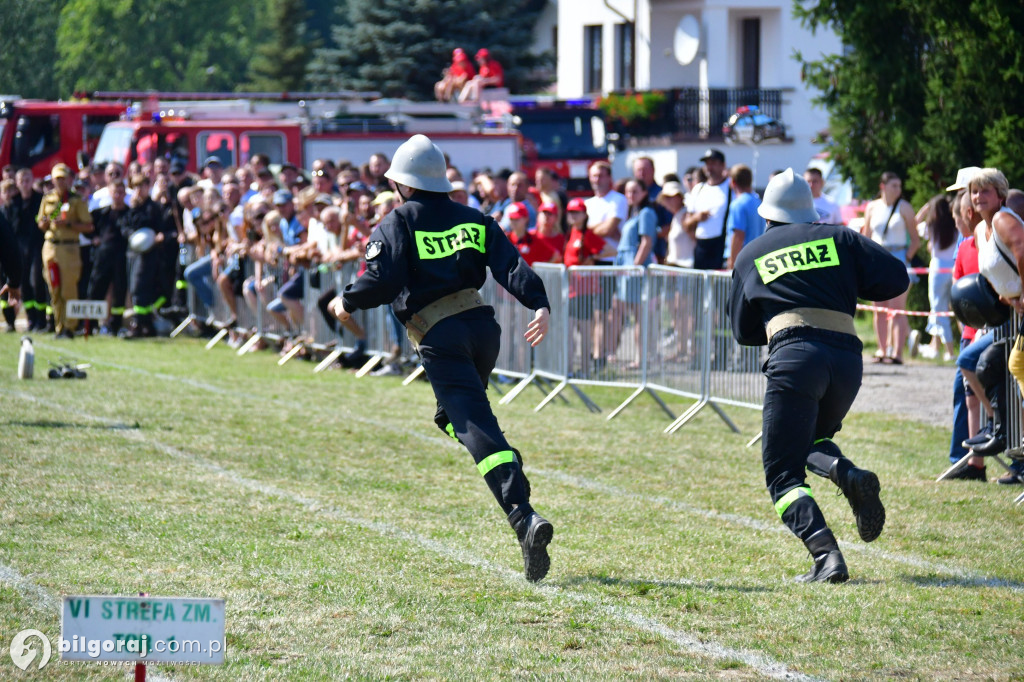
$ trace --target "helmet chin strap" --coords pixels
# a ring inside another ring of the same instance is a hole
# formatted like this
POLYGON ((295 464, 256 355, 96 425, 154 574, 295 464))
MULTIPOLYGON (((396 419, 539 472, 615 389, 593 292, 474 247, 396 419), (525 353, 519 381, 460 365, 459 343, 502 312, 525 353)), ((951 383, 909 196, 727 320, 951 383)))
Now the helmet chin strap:
MULTIPOLYGON (((402 187, 406 187, 400 183, 396 182, 394 184, 396 192, 397 192, 404 202, 406 202, 410 199, 402 192, 402 187)), ((411 197, 411 191, 409 195, 411 197)))

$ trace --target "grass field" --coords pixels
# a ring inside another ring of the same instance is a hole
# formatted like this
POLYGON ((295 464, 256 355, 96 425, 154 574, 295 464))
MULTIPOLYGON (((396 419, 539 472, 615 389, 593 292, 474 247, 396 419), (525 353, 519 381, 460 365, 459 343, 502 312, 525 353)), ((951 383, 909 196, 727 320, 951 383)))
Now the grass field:
MULTIPOLYGON (((743 447, 760 426, 757 412, 729 409, 744 434, 734 436, 709 409, 672 437, 661 435, 668 419, 645 397, 609 423, 576 403, 532 411, 541 394, 532 390, 495 411, 511 440, 524 454, 535 506, 555 524, 551 574, 538 586, 524 581, 518 544, 467 454, 432 425, 433 397, 427 384, 330 372, 314 376, 311 364, 297 361, 280 368, 269 353, 238 357, 222 345, 207 353, 198 341, 38 340, 36 380, 16 380, 17 336, 0 336, 0 679, 127 679, 125 668, 50 666, 31 675, 14 668, 6 652, 14 632, 35 627, 56 641, 63 593, 224 597, 227 609, 226 665, 188 668, 155 665, 150 673, 172 680, 487 679, 757 679, 779 677, 830 679, 1024 679, 1024 511, 1009 504, 1019 490, 962 482, 932 483, 944 466, 949 434, 941 429, 872 415, 852 415, 837 441, 856 462, 880 474, 889 521, 883 536, 870 546, 859 542, 848 506, 829 483, 810 477, 819 502, 843 546, 853 579, 845 585, 797 585, 790 577, 807 569, 810 558, 775 516, 763 484, 758 450, 743 447), (94 363, 85 381, 45 379, 46 362, 62 355, 94 363)), ((591 394, 607 412, 629 393, 609 390, 591 394)))

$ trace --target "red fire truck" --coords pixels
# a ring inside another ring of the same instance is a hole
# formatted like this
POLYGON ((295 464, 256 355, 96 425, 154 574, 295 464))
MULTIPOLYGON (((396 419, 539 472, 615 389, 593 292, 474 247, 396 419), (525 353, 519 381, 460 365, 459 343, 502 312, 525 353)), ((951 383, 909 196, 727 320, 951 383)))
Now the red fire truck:
POLYGON ((150 162, 158 156, 181 159, 188 170, 195 171, 211 156, 218 157, 225 167, 243 164, 256 153, 266 154, 274 165, 287 161, 307 169, 316 158, 348 159, 359 164, 377 151, 390 156, 411 133, 428 133, 464 172, 487 167, 496 170, 504 167, 519 168, 521 139, 517 131, 482 126, 471 108, 433 103, 415 103, 397 100, 330 102, 318 100, 291 102, 271 102, 249 98, 234 98, 212 101, 197 99, 168 102, 168 93, 159 93, 160 102, 152 98, 131 106, 129 119, 107 124, 95 154, 96 161, 150 162))
POLYGON ((37 177, 49 174, 53 165, 61 161, 75 169, 85 164, 94 152, 105 124, 118 120, 125 110, 124 104, 115 102, 26 100, 16 97, 0 98, 0 166, 30 167, 37 177))

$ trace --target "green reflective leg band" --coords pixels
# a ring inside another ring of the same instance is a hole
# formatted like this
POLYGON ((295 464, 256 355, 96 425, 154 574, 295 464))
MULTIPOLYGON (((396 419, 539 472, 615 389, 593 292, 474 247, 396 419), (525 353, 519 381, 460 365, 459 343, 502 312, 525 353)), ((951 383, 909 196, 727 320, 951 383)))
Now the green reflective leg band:
POLYGON ((184 290, 188 288, 188 284, 187 281, 183 280, 176 280, 175 285, 176 289, 180 290, 184 290))
POLYGON ((9 307, 10 307, 10 305, 7 300, 0 300, 0 309, 5 309, 9 307))
POLYGON ((457 441, 458 439, 457 435, 455 434, 454 429, 451 423, 448 423, 445 429, 447 433, 452 439, 457 441))
POLYGON ((515 453, 510 450, 492 454, 481 461, 476 465, 481 475, 485 475, 499 465, 516 462, 515 453))
POLYGON ((51 305, 47 304, 45 307, 46 314, 48 315, 52 315, 53 313, 53 309, 51 305))
POLYGON ((109 312, 113 315, 123 315, 125 311, 125 307, 112 307, 109 312))
POLYGON ((133 310, 136 315, 149 314, 152 312, 152 306, 144 306, 134 305, 133 310))
POLYGON ((167 301, 166 297, 160 296, 154 303, 151 308, 152 310, 156 310, 164 306, 167 301))
POLYGON ((792 503, 801 497, 814 497, 813 493, 809 487, 799 487, 791 490, 787 493, 775 503, 775 508, 780 518, 792 503))

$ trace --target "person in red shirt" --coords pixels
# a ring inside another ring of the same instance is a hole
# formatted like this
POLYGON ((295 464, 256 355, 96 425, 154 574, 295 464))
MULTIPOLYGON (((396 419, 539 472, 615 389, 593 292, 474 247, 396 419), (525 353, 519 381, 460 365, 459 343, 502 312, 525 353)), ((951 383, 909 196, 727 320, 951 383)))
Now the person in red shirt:
MULTIPOLYGON (((595 362, 592 349, 600 346, 596 338, 599 327, 589 325, 596 305, 600 304, 600 274, 570 270, 569 279, 569 317, 575 320, 576 331, 579 336, 579 355, 581 363, 595 362)), ((569 201, 566 209, 570 232, 563 249, 564 256, 563 261, 566 266, 592 266, 598 261, 613 258, 616 250, 603 239, 587 227, 588 218, 584 199, 578 197, 569 201)), ((573 347, 570 351, 570 358, 577 356, 573 347)), ((575 334, 571 342, 576 343, 575 334)))
MULTIPOLYGON (((976 329, 962 325, 961 351, 957 359, 957 369, 954 386, 954 422, 949 455, 952 463, 959 461, 966 451, 962 441, 971 439, 964 437, 964 425, 967 434, 973 438, 981 432, 978 405, 984 405, 986 415, 991 419, 993 408, 987 397, 983 386, 976 372, 981 352, 991 344, 993 338, 990 332, 979 335, 976 329), (958 419, 963 419, 967 424, 958 424, 958 419), (960 416, 966 411, 966 418, 960 416)), ((952 275, 954 282, 964 276, 979 272, 978 251, 973 234, 974 228, 981 220, 980 214, 973 209, 967 189, 961 189, 954 200, 952 210, 958 229, 964 238, 958 248, 952 275)), ((968 461, 968 466, 946 478, 954 478, 972 480, 985 478, 985 462, 982 456, 972 456, 968 461)))
POLYGON ((544 203, 539 206, 536 233, 538 238, 546 242, 557 254, 556 261, 563 261, 562 254, 564 253, 566 238, 558 222, 558 206, 553 203, 544 203))
POLYGON ((435 84, 434 89, 436 100, 443 102, 448 102, 461 92, 468 82, 476 77, 476 71, 468 56, 462 48, 454 48, 452 55, 452 64, 443 71, 442 79, 435 84))
POLYGON ((558 254, 551 246, 537 236, 536 232, 527 230, 529 215, 527 208, 521 201, 511 205, 508 212, 510 230, 507 234, 508 238, 517 249, 525 262, 531 266, 535 263, 556 262, 558 254))
POLYGON ((474 101, 479 100, 481 91, 486 87, 505 88, 503 66, 491 56, 487 48, 481 48, 475 55, 479 68, 479 73, 467 83, 459 97, 459 102, 474 101))

